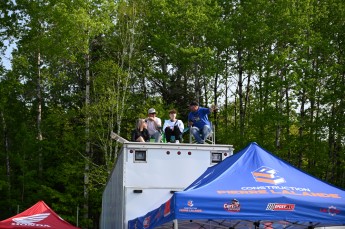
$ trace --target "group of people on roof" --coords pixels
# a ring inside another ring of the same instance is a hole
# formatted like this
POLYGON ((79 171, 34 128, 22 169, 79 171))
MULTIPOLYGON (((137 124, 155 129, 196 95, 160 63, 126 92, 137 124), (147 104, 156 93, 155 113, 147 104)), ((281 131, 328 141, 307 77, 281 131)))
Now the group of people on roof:
MULTIPOLYGON (((164 134, 167 143, 178 143, 182 142, 182 135, 185 131, 184 124, 182 121, 176 118, 177 114, 177 110, 173 109, 169 111, 169 120, 165 121, 163 127, 161 119, 156 116, 158 114, 154 108, 150 108, 148 111, 148 116, 145 120, 141 118, 137 120, 136 128, 132 132, 131 140, 138 142, 148 142, 152 139, 154 139, 154 142, 161 142, 164 134)), ((215 105, 210 108, 201 107, 197 102, 191 102, 189 106, 190 112, 188 116, 188 126, 195 139, 197 143, 204 144, 206 139, 212 132, 211 128, 211 124, 208 118, 208 114, 216 110, 215 105)))

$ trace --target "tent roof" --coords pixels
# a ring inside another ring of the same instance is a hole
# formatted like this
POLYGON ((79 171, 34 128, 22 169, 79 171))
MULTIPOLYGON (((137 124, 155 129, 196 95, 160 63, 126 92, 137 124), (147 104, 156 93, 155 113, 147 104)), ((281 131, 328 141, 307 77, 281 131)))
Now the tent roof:
POLYGON ((35 229, 40 228, 63 229, 79 229, 64 220, 51 209, 41 200, 34 205, 26 210, 14 216, 4 220, 0 222, 0 229, 16 228, 23 229, 31 228, 35 229))
POLYGON ((251 143, 244 149, 220 163, 207 169, 204 173, 182 192, 176 192, 171 199, 156 209, 139 218, 129 221, 129 228, 163 228, 173 220, 179 220, 179 228, 194 228, 193 225, 206 226, 206 228, 249 228, 249 224, 258 228, 302 228, 318 226, 345 225, 345 191, 324 182, 312 176, 307 174, 263 149, 255 143, 251 143), (217 226, 211 227, 211 223, 217 226))

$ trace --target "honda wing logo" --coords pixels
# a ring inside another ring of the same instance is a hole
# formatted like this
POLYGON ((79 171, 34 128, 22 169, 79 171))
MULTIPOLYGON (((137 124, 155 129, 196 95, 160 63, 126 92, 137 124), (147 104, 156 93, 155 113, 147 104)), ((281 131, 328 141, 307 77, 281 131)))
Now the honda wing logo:
POLYGON ((50 214, 51 213, 44 213, 40 214, 35 214, 35 215, 20 217, 11 219, 16 223, 12 223, 12 225, 23 225, 27 226, 44 227, 50 227, 49 225, 43 224, 36 224, 39 222, 47 218, 50 214))

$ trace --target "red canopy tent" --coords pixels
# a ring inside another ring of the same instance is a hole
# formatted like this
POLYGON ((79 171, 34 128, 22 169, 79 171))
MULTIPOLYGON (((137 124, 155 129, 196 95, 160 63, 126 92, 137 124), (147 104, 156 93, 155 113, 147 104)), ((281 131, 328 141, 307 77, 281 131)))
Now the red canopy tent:
POLYGON ((26 210, 10 218, 0 221, 0 229, 26 229, 30 228, 35 229, 39 228, 62 229, 79 229, 64 220, 45 204, 44 201, 39 201, 34 205, 26 210))

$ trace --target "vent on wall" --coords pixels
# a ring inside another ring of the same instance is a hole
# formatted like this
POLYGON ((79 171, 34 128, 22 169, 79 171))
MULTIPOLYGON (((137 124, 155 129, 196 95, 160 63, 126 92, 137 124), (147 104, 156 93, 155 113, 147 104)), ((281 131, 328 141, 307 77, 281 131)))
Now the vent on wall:
POLYGON ((211 152, 211 163, 218 163, 222 161, 222 153, 215 152, 211 152))
POLYGON ((134 156, 134 161, 137 162, 146 162, 147 160, 147 155, 146 151, 140 150, 136 150, 134 156))

